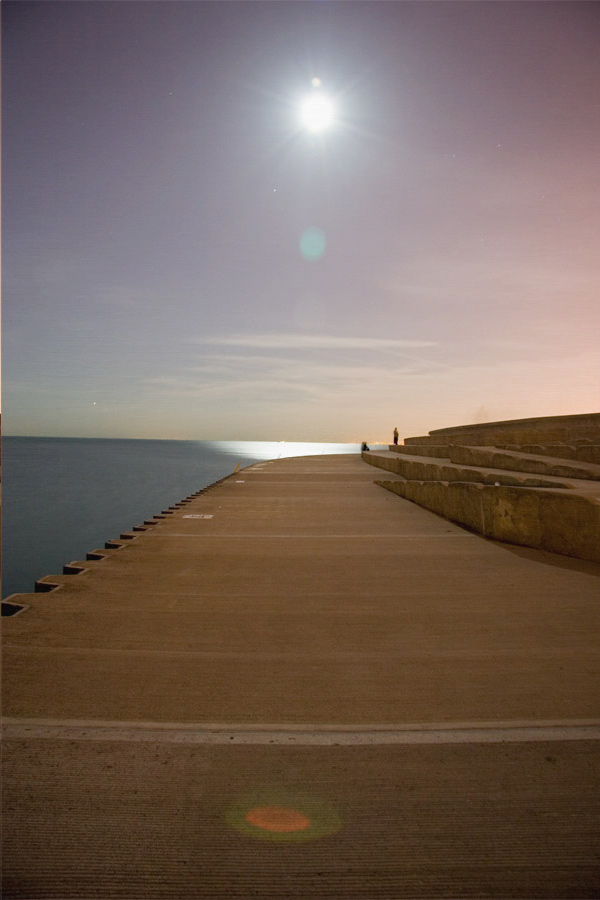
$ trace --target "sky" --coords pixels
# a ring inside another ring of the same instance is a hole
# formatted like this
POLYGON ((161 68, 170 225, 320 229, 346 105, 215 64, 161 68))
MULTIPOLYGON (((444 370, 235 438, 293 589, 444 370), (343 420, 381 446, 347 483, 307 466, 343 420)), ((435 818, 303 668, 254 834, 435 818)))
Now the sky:
POLYGON ((521 417, 585 413, 598 409, 600 65, 597 54, 600 7, 594 2, 373 2, 328 0, 73 2, 3 0, 3 433, 16 435, 228 440, 389 441, 396 425, 402 438, 448 426, 521 417), (315 90, 331 98, 336 112, 331 126, 316 134, 302 124, 299 107, 315 90))

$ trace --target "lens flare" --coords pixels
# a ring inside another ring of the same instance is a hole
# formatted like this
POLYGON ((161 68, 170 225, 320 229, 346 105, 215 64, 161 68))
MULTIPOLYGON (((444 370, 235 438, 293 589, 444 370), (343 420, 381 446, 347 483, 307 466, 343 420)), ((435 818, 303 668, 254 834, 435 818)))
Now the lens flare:
POLYGON ((314 227, 310 227, 303 231, 300 238, 300 251, 303 258, 308 261, 317 261, 322 257, 325 251, 326 242, 324 233, 320 228, 314 227))
POLYGON ((279 806, 263 806, 251 809, 246 815, 246 821, 255 826, 273 832, 295 832, 308 828, 311 824, 310 819, 297 810, 279 806))
POLYGON ((254 790, 235 799, 224 811, 224 818, 228 825, 243 835, 260 841, 302 843, 335 834, 342 826, 342 820, 336 809, 324 799, 297 789, 278 786, 267 786, 254 790))

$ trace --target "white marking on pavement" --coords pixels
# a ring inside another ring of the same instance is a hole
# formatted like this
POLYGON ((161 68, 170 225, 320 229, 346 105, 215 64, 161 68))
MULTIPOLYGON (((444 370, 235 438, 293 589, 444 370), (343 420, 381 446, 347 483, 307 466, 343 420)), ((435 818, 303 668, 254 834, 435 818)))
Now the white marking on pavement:
MULTIPOLYGON (((133 656, 145 656, 192 657, 199 660, 208 659, 294 661, 306 661, 305 651, 249 651, 231 650, 227 651, 205 650, 183 650, 171 648, 47 645, 37 645, 33 643, 4 643, 4 649, 11 648, 28 652, 35 651, 46 654, 56 653, 95 654, 127 654, 133 656)), ((489 648, 478 653, 468 649, 458 649, 447 651, 441 651, 435 648, 416 651, 412 652, 406 649, 367 651, 325 651, 311 653, 311 659, 324 661, 387 660, 400 660, 404 662, 419 661, 426 658, 432 658, 436 660, 479 660, 492 653, 495 659, 503 659, 517 660, 521 658, 531 660, 534 655, 529 647, 518 649, 489 648)), ((541 654, 545 660, 551 659, 564 660, 567 650, 544 650, 541 654)), ((577 658, 590 657, 595 660, 598 654, 595 649, 579 649, 577 658)))
POLYGON ((301 746, 443 744, 569 741, 576 740, 600 740, 600 723, 594 720, 579 720, 549 723, 459 723, 393 726, 347 726, 343 725, 299 726, 166 723, 64 720, 3 719, 3 740, 41 739, 58 740, 125 741, 191 744, 272 744, 301 746))
MULTIPOLYGON (((235 537, 246 538, 296 538, 319 539, 325 538, 356 539, 375 538, 380 539, 384 538, 419 539, 425 538, 429 539, 440 538, 465 538, 471 540, 476 539, 477 535, 468 533, 462 534, 417 534, 409 535, 401 533, 396 534, 388 532, 381 534, 350 533, 334 534, 319 533, 307 534, 258 534, 254 532, 250 533, 220 533, 200 534, 178 533, 163 531, 162 533, 148 532, 147 537, 159 537, 214 538, 218 537, 227 538, 235 537)), ((203 517, 185 516, 182 518, 201 518, 203 517)))

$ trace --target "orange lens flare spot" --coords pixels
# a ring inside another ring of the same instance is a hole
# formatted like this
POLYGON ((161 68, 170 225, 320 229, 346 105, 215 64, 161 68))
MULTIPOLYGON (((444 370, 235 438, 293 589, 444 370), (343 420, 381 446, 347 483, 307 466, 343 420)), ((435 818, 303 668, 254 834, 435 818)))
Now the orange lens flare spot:
POLYGON ((309 827, 311 823, 309 819, 301 813, 293 809, 277 806, 263 806, 261 807, 255 807, 248 812, 245 817, 247 822, 257 827, 274 832, 294 832, 303 830, 309 827))

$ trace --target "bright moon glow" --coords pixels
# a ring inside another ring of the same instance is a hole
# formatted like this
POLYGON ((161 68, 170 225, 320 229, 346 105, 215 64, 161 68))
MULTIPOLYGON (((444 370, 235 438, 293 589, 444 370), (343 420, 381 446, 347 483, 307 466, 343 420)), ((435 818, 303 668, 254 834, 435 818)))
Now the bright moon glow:
POLYGON ((334 110, 333 105, 330 99, 321 93, 315 93, 306 98, 301 107, 301 118, 304 125, 310 132, 320 132, 332 124, 334 115, 334 110))

